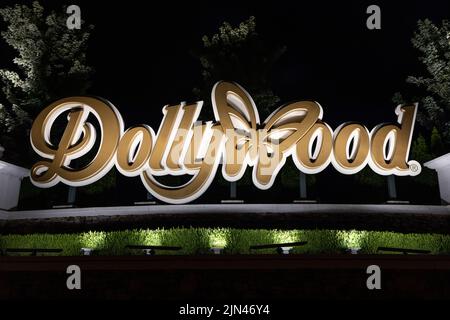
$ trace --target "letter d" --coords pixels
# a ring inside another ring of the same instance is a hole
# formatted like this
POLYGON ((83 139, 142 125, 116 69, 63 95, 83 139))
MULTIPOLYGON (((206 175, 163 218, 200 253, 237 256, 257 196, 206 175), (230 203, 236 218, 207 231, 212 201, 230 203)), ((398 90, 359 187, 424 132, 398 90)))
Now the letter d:
POLYGON ((389 175, 393 174, 401 176, 409 175, 414 176, 419 174, 421 170, 420 164, 416 161, 412 160, 408 161, 409 154, 417 109, 417 104, 404 106, 400 105, 395 109, 398 116, 398 124, 382 124, 374 128, 371 133, 371 160, 369 164, 374 171, 382 175, 389 175))

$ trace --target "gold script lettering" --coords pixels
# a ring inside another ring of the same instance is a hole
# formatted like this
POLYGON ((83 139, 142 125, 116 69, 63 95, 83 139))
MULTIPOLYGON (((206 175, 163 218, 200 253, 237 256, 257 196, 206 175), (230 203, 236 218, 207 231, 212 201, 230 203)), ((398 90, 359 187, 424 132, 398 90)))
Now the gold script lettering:
POLYGON ((331 163, 340 173, 353 174, 361 170, 368 164, 376 172, 382 175, 416 175, 420 173, 420 163, 408 159, 417 108, 417 104, 396 107, 397 123, 377 125, 371 132, 363 125, 352 122, 342 124, 334 132, 329 125, 322 120, 324 110, 317 102, 309 101, 295 102, 278 107, 262 124, 254 100, 244 89, 235 83, 221 81, 214 86, 211 97, 215 120, 202 123, 197 121, 202 107, 202 102, 163 107, 163 119, 157 134, 148 126, 143 124, 124 131, 123 118, 112 104, 101 99, 89 97, 73 97, 60 100, 50 105, 41 112, 33 123, 30 140, 33 148, 44 160, 37 162, 31 169, 31 181, 39 187, 50 187, 60 182, 73 186, 87 185, 101 178, 114 166, 124 175, 131 177, 139 176, 147 190, 160 200, 176 204, 192 201, 199 197, 212 182, 221 163, 223 177, 229 181, 239 180, 248 166, 252 167, 252 178, 254 185, 261 189, 270 188, 289 155, 300 171, 311 174, 320 172, 331 163), (57 145, 52 140, 52 132, 56 119, 67 115, 67 123, 57 145), (188 177, 187 182, 176 185, 162 183, 159 177, 165 175, 183 175, 188 177), (96 141, 100 141, 98 150, 87 165, 78 167, 73 164, 77 159, 90 156, 96 141), (90 114, 98 121, 99 133, 89 119, 90 114))

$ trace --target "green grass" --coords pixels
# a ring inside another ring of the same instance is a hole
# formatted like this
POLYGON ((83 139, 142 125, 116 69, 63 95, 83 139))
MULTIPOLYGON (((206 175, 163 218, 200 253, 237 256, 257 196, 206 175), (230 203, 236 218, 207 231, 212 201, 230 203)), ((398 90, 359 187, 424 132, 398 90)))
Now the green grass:
POLYGON ((152 230, 145 229, 109 232, 96 231, 76 234, 40 234, 18 235, 0 235, 0 248, 63 248, 61 255, 80 255, 80 248, 93 248, 98 255, 121 255, 142 254, 138 251, 124 249, 127 244, 147 245, 182 246, 182 251, 158 251, 157 254, 211 254, 209 248, 214 247, 223 247, 226 254, 260 254, 275 253, 275 249, 255 250, 248 249, 252 245, 269 244, 302 241, 308 241, 307 245, 295 248, 293 253, 302 254, 333 254, 340 253, 349 248, 361 248, 361 253, 374 254, 379 246, 429 250, 434 254, 450 254, 450 235, 432 234, 405 234, 390 232, 359 231, 319 230, 292 230, 288 231, 276 230, 257 230, 218 228, 176 228, 152 230))

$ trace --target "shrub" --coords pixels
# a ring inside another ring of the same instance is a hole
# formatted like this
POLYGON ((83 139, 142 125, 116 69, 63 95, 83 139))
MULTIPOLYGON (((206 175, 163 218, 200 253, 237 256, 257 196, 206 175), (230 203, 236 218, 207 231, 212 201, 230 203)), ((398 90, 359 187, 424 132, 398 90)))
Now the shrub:
POLYGON ((389 247, 430 250, 432 254, 450 254, 450 235, 432 234, 405 234, 390 232, 359 231, 319 230, 259 230, 216 228, 175 228, 171 229, 158 229, 154 230, 146 229, 106 232, 94 231, 76 234, 39 234, 17 235, 0 235, 0 248, 60 248, 64 251, 57 255, 80 255, 80 248, 93 248, 98 255, 122 255, 139 254, 134 250, 125 249, 126 245, 150 245, 179 246, 183 249, 179 251, 157 251, 158 254, 205 254, 210 253, 210 247, 223 247, 228 254, 275 254, 275 249, 250 250, 250 246, 258 245, 304 241, 308 242, 305 246, 295 247, 292 253, 305 254, 332 254, 339 253, 349 248, 361 248, 361 253, 376 254, 378 247, 389 247))

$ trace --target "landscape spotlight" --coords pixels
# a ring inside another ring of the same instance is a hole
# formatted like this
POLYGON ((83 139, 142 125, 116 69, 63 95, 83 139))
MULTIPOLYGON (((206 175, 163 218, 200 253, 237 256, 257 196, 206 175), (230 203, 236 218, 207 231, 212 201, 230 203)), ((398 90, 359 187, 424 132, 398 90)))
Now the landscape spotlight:
POLYGON ((284 255, 290 254, 293 248, 294 247, 278 247, 277 249, 277 253, 282 254, 286 254, 284 255))
POLYGON ((80 253, 81 251, 81 254, 85 256, 89 256, 92 255, 92 254, 94 250, 95 249, 89 248, 81 248, 80 253))
POLYGON ((209 251, 213 252, 213 253, 218 255, 223 253, 224 248, 220 247, 213 247, 209 249, 211 250, 209 251))
POLYGON ((143 249, 143 251, 144 255, 149 256, 155 255, 156 253, 154 249, 143 249))

